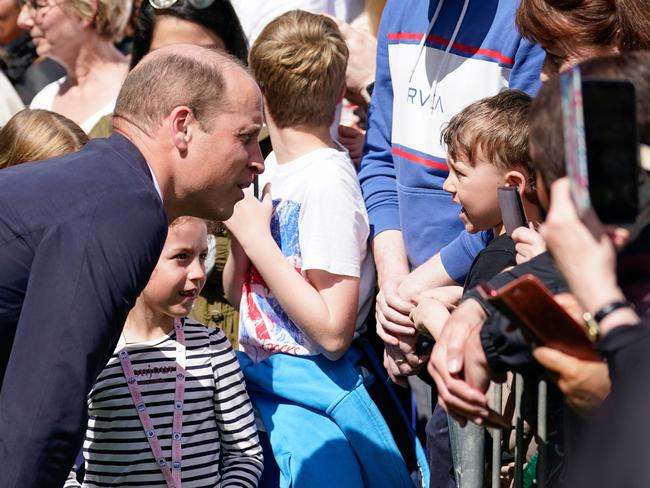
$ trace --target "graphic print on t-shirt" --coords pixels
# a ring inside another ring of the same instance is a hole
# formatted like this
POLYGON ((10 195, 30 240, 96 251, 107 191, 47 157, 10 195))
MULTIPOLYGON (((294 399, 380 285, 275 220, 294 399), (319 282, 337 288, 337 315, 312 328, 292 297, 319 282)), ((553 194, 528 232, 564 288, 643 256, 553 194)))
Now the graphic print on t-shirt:
MULTIPOLYGON (((273 352, 282 352, 297 355, 309 355, 314 349, 313 343, 286 314, 277 300, 272 294, 261 276, 252 265, 249 278, 244 284, 240 308, 240 341, 246 353, 256 361, 263 360, 273 352)), ((301 204, 290 200, 273 200, 274 209, 271 220, 271 234, 285 257, 298 273, 301 273, 302 261, 299 239, 299 221, 301 204)))

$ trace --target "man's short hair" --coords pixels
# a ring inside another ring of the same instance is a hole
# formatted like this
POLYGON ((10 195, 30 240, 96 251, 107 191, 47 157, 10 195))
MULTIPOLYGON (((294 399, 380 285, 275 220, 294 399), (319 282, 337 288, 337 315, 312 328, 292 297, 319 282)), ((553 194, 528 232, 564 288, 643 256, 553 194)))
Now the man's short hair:
MULTIPOLYGON (((540 171, 544 185, 549 188, 554 181, 566 175, 564 157, 563 119, 562 114, 559 75, 544 83, 532 104, 530 114, 530 144, 534 157, 533 165, 540 171)), ((638 126, 640 142, 644 144, 650 144, 650 52, 644 51, 628 52, 628 53, 591 59, 579 64, 583 78, 619 80, 628 80, 635 86, 638 126)))
POLYGON ((275 124, 281 128, 300 126, 328 126, 333 124, 338 97, 344 85, 348 56, 348 47, 335 22, 328 17, 297 10, 293 10, 279 17, 266 26, 257 38, 249 53, 249 65, 262 90, 266 100, 268 110, 275 124))
POLYGON ((496 95, 479 100, 471 104, 454 116, 442 131, 441 139, 446 146, 449 157, 453 160, 465 160, 473 165, 477 163, 477 150, 481 150, 483 158, 488 162, 501 169, 508 170, 516 166, 521 166, 532 171, 532 167, 529 168, 528 137, 528 117, 532 99, 526 93, 516 90, 505 90, 496 95))
POLYGON ((201 59, 172 52, 165 54, 153 53, 149 59, 145 58, 128 75, 117 98, 115 110, 115 119, 123 118, 148 133, 152 130, 159 127, 163 120, 176 107, 184 105, 191 109, 202 130, 209 131, 215 116, 226 108, 227 100, 225 96, 226 84, 223 74, 224 66, 231 62, 241 66, 237 60, 215 50, 205 48, 206 56, 201 59), (224 58, 221 63, 212 56, 220 56, 224 58))

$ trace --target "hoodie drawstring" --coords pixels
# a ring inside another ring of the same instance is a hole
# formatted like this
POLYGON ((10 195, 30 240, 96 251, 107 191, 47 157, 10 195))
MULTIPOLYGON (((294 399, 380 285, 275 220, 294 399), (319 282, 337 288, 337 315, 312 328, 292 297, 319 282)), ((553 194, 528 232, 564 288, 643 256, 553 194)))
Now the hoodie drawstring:
MULTIPOLYGON (((438 67, 436 74, 433 79, 430 89, 430 96, 434 107, 435 105, 435 98, 440 77, 443 71, 448 66, 449 54, 458 35, 466 14, 470 0, 465 0, 460 14, 449 42, 445 49, 445 55, 438 67)), ((409 81, 410 82, 419 62, 421 55, 424 50, 424 46, 429 35, 432 31, 444 4, 444 0, 440 0, 431 21, 418 46, 418 54, 410 74, 409 81)))

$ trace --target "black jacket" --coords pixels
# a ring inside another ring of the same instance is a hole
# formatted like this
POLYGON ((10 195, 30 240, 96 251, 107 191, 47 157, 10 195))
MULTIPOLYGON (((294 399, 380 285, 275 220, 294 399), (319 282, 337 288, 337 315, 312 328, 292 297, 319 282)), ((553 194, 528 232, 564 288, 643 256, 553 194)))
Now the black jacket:
POLYGON ((25 164, 0 171, 0 376, 3 380, 0 392, 0 487, 62 487, 81 444, 87 416, 86 396, 114 349, 128 312, 147 282, 162 249, 167 231, 167 218, 160 198, 155 189, 146 162, 135 146, 121 135, 93 140, 78 152, 45 161, 25 164))

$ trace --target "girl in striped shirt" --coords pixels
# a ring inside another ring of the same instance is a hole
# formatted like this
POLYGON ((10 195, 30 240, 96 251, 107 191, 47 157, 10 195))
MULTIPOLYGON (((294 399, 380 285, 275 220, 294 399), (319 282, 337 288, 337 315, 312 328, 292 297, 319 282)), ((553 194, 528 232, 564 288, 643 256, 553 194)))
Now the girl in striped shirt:
MULTIPOLYGON (((149 281, 129 315, 114 354, 98 378, 88 397, 89 419, 84 447, 85 475, 83 486, 196 487, 256 487, 262 470, 262 455, 251 405, 237 359, 222 330, 211 329, 186 317, 205 282, 204 262, 207 252, 207 231, 205 221, 190 217, 181 217, 171 224, 163 250, 149 281)), ((74 480, 65 486, 80 486, 74 480)))

